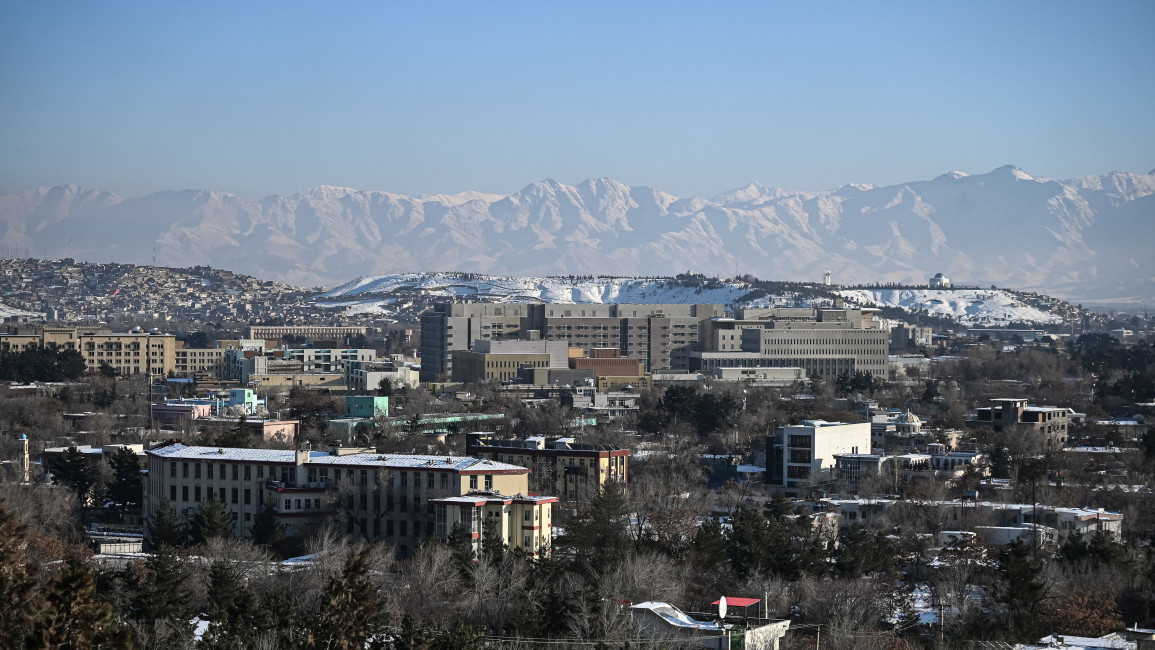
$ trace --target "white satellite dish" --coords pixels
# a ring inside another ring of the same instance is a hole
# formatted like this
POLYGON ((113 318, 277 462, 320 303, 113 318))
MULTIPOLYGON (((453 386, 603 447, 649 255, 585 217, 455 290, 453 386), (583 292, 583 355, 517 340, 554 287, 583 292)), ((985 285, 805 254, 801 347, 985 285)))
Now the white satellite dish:
POLYGON ((719 599, 718 605, 718 614, 720 619, 725 619, 727 612, 727 602, 724 596, 719 599))

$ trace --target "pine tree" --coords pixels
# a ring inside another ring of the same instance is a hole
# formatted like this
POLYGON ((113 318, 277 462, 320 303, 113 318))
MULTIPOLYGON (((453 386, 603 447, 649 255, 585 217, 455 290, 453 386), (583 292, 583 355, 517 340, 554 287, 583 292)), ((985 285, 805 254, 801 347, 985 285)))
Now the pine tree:
POLYGON ((254 516, 251 531, 251 536, 254 543, 267 546, 276 544, 283 540, 285 536, 283 527, 278 524, 276 518, 276 510, 271 499, 267 499, 258 513, 254 516))
POLYGON ((73 444, 61 456, 53 473, 54 484, 67 486, 77 493, 80 498, 82 504, 86 504, 93 488, 98 480, 96 468, 89 461, 86 455, 82 453, 73 444))
POLYGON ((367 576, 369 565, 368 559, 369 549, 365 548, 350 555, 341 574, 330 579, 324 594, 323 609, 315 635, 308 646, 312 649, 341 650, 363 650, 368 640, 381 632, 388 618, 383 613, 381 600, 367 576))
POLYGON ((186 539, 185 527, 178 517, 176 511, 168 499, 162 499, 157 506, 156 510, 149 518, 147 523, 148 537, 150 548, 157 548, 161 546, 175 547, 184 544, 186 539))
POLYGON ((482 528, 482 553, 485 558, 491 562, 500 562, 505 552, 505 544, 502 538, 500 526, 496 517, 489 517, 484 520, 482 528))
POLYGON ((107 496, 122 518, 126 514, 140 511, 143 492, 143 481, 140 462, 136 454, 127 448, 122 448, 108 458, 113 472, 113 477, 107 484, 107 496))
POLYGON ((255 621, 258 610, 258 603, 255 595, 243 584, 242 577, 234 567, 224 560, 216 560, 210 567, 208 597, 211 623, 202 642, 206 649, 248 647, 252 643, 256 627, 255 621))
POLYGON ((184 584, 189 576, 181 561, 169 546, 161 545, 145 564, 147 575, 143 582, 133 603, 134 615, 147 626, 153 626, 157 621, 165 620, 181 634, 191 638, 189 595, 184 584))
POLYGON ((592 569, 599 570, 616 565, 624 559, 629 547, 627 528, 629 517, 629 506, 621 487, 615 483, 604 483, 587 506, 578 512, 566 527, 568 540, 576 552, 579 560, 592 569))
POLYGON ((1002 589, 999 595, 999 601, 1006 605, 1009 617, 1009 626, 1016 635, 1026 640, 1038 638, 1038 626, 1037 615, 1039 606, 1045 596, 1045 585, 1041 577, 1041 565, 1031 557, 1031 548, 1019 540, 1014 540, 999 557, 1004 580, 1002 589))
POLYGON ((34 638, 39 647, 78 650, 86 650, 100 648, 123 648, 131 646, 129 630, 115 619, 111 605, 98 599, 94 574, 79 555, 73 554, 56 580, 47 598, 47 611, 38 623, 34 638))
POLYGON ((0 648, 19 648, 31 632, 43 600, 42 588, 37 579, 39 568, 35 563, 28 560, 26 552, 27 538, 27 528, 0 503, 0 648))
POLYGON ((210 499, 202 503, 194 514, 190 531, 193 544, 201 544, 212 538, 233 538, 233 526, 222 502, 215 499, 210 499))
POLYGON ((451 551, 454 562, 463 577, 468 578, 472 576, 475 558, 471 539, 466 533, 461 522, 454 522, 447 537, 447 545, 451 551))

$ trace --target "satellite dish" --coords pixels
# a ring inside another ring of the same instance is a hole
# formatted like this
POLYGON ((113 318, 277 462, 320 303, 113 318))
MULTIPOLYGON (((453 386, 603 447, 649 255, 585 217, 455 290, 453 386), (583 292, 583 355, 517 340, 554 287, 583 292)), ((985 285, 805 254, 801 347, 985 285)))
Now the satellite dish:
POLYGON ((725 619, 727 612, 727 602, 724 596, 719 599, 718 605, 718 614, 720 619, 725 619))

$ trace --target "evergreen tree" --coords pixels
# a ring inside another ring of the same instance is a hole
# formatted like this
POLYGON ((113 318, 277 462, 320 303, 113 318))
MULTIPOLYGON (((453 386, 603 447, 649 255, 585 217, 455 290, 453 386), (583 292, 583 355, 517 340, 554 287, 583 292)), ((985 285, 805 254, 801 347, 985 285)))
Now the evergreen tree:
POLYGON ((424 627, 416 623, 410 615, 406 614, 402 619, 400 631, 394 636, 393 645, 394 650, 431 650, 434 642, 433 637, 424 627))
POLYGON ((37 578, 39 571, 37 564, 28 560, 26 551, 27 543, 27 528, 0 503, 0 648, 19 648, 32 631, 32 627, 42 608, 43 594, 37 578))
POLYGON ((766 571, 772 564, 772 560, 768 557, 771 541, 769 526, 767 520, 753 509, 744 507, 739 509, 732 523, 732 529, 728 543, 728 552, 732 567, 737 575, 744 578, 753 573, 766 571))
POLYGON ((285 538, 284 528, 277 523, 276 512, 272 499, 267 499, 259 512, 254 516, 251 531, 252 540, 256 544, 269 546, 277 544, 285 538))
POLYGON ((97 469, 88 459, 86 455, 81 453, 74 444, 62 454, 56 467, 53 471, 54 484, 67 486, 76 492, 83 504, 87 503, 93 487, 98 481, 97 469))
POLYGON ((892 568, 892 557, 886 538, 880 533, 873 533, 862 525, 858 524, 849 527, 835 555, 835 570, 838 575, 848 578, 858 578, 867 573, 883 572, 892 568))
POLYGON ((185 527, 168 499, 162 499, 157 506, 156 510, 149 518, 147 522, 148 537, 150 544, 150 548, 157 548, 161 546, 175 547, 184 544, 186 539, 185 527))
POLYGON ((1003 587, 1000 591, 998 600, 1007 607, 1008 625, 1012 635, 1027 640, 1037 639, 1039 635, 1037 616, 1039 606, 1045 595, 1045 585, 1041 578, 1041 565, 1031 555, 1031 548, 1019 540, 1014 540, 999 556, 1000 569, 1003 575, 1003 587))
POLYGON ((380 633, 387 620, 380 597, 368 579, 368 547, 350 555, 341 574, 330 579, 324 593, 322 611, 315 635, 308 644, 311 649, 342 650, 363 650, 368 640, 380 633))
POLYGON ((629 506, 621 487, 615 483, 604 483, 593 499, 572 518, 566 528, 568 541, 575 551, 580 562, 593 569, 599 570, 618 564, 625 558, 629 545, 627 530, 629 518, 629 506))
POLYGON ((57 648, 75 650, 87 650, 101 648, 125 648, 131 646, 129 630, 114 618, 112 607, 109 603, 98 600, 94 574, 79 555, 73 554, 57 578, 47 598, 47 610, 38 622, 35 634, 35 643, 44 648, 57 648))
POLYGON ((202 503, 194 514, 191 529, 191 536, 193 544, 201 544, 212 538, 233 538, 233 526, 222 502, 216 499, 210 499, 202 503))
POLYGON ((468 578, 472 576, 474 564, 474 553, 472 543, 461 522, 454 522, 447 536, 447 544, 451 551, 454 562, 463 577, 468 578))
POLYGON ((258 606, 257 598, 243 583, 243 577, 228 561, 216 560, 210 567, 208 597, 211 623, 202 641, 203 646, 211 650, 251 646, 255 635, 258 606))
POLYGON ((500 526, 497 517, 489 517, 484 520, 482 528, 482 555, 491 562, 499 562, 503 557, 505 550, 505 544, 502 538, 500 526))
POLYGON ((189 593, 185 586, 188 575, 180 558, 175 555, 172 548, 166 545, 160 545, 155 552, 145 563, 146 575, 133 602, 134 616, 147 626, 152 627, 159 621, 164 620, 186 638, 191 638, 189 593))
POLYGON ((691 546, 691 556, 693 565, 701 571, 714 572, 728 561, 726 538, 719 522, 713 518, 708 518, 697 530, 691 546))
POLYGON ((136 454, 127 448, 122 448, 108 458, 113 472, 113 477, 107 484, 107 497, 122 517, 126 514, 140 511, 143 493, 143 481, 140 462, 136 454))

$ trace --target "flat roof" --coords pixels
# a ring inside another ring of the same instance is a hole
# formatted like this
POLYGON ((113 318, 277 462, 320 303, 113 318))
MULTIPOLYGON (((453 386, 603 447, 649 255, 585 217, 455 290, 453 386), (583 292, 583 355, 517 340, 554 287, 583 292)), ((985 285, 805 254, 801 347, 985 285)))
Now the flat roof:
MULTIPOLYGON (((529 472, 527 468, 511 464, 465 456, 450 456, 364 453, 335 456, 326 451, 309 451, 307 464, 326 466, 358 466, 406 469, 422 469, 434 471, 453 471, 473 473, 500 472, 529 472)), ((171 460, 194 460, 296 464, 296 452, 291 450, 228 448, 189 446, 178 443, 149 450, 147 454, 171 460)))

